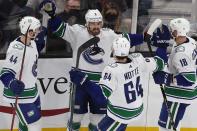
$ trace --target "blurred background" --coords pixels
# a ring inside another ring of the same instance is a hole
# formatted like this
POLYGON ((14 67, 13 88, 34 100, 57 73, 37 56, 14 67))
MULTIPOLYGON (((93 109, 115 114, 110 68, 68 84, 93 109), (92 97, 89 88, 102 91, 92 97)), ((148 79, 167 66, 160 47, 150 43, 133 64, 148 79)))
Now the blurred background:
MULTIPOLYGON (((104 20, 104 27, 113 29, 117 32, 121 32, 142 33, 147 29, 151 22, 158 18, 162 19, 164 24, 168 24, 171 19, 179 17, 183 17, 188 19, 192 24, 190 35, 195 38, 197 37, 197 0, 54 0, 57 6, 57 15, 61 17, 65 21, 71 25, 76 24, 80 24, 84 25, 85 21, 84 16, 87 10, 97 8, 102 12, 104 20)), ((29 15, 34 16, 38 18, 42 21, 42 26, 47 26, 48 16, 43 12, 39 12, 39 3, 43 0, 0 0, 0 57, 4 59, 7 48, 10 42, 20 35, 18 23, 23 16, 29 15)), ((56 37, 49 31, 48 31, 46 39, 46 48, 42 53, 41 57, 61 57, 65 58, 72 57, 72 50, 69 43, 66 41, 56 37)), ((141 52, 145 54, 149 51, 145 42, 144 44, 136 47, 133 51, 141 52)))

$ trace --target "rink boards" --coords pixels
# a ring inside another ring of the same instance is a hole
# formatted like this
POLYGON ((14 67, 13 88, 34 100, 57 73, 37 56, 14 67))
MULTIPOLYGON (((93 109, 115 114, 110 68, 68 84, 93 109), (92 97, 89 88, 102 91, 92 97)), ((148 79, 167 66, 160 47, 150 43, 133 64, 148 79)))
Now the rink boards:
MULTIPOLYGON (((42 108, 43 121, 42 122, 43 131, 66 131, 65 127, 67 122, 69 113, 68 114, 69 100, 69 78, 68 71, 70 70, 72 63, 72 58, 48 58, 46 59, 40 59, 38 63, 38 80, 37 82, 41 96, 42 108)), ((159 116, 160 109, 162 101, 162 95, 159 86, 154 84, 151 74, 146 73, 145 80, 144 86, 145 84, 144 90, 144 100, 145 108, 141 119, 137 121, 130 123, 127 129, 129 131, 158 131, 157 120, 159 116), (143 127, 148 127, 146 129, 143 127)), ((10 128, 12 115, 11 114, 11 109, 9 105, 2 100, 2 84, 0 81, 0 131, 5 131, 10 128)), ((182 131, 197 131, 197 126, 196 121, 197 115, 196 111, 197 107, 197 104, 192 104, 188 109, 182 122, 182 131)), ((85 131, 88 123, 89 123, 88 119, 88 115, 86 115, 82 123, 83 128, 80 130, 85 131)), ((0 70, 4 61, 0 60, 0 70)), ((16 129, 18 122, 16 118, 15 127, 16 129)))

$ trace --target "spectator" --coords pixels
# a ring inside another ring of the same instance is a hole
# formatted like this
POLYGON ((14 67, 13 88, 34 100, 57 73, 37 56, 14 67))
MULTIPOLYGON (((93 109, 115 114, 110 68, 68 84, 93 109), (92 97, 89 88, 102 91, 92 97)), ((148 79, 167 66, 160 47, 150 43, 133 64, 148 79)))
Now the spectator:
POLYGON ((125 0, 100 0, 100 5, 104 19, 104 27, 107 27, 112 29, 116 31, 119 31, 119 29, 121 22, 122 13, 125 11, 126 11, 127 7, 126 2, 125 0))
POLYGON ((80 9, 85 12, 87 12, 88 9, 94 9, 100 7, 99 10, 101 9, 100 5, 100 1, 102 0, 80 0, 80 9))
POLYGON ((65 7, 64 5, 64 11, 61 13, 57 15, 61 17, 63 21, 67 21, 70 25, 77 24, 75 23, 80 24, 85 24, 85 20, 80 12, 80 0, 68 0, 64 3, 65 7))
POLYGON ((116 3, 112 2, 107 2, 104 6, 102 12, 104 19, 104 27, 107 27, 112 29, 116 31, 118 31, 120 23, 120 13, 121 15, 120 9, 117 5, 116 3))
POLYGON ((125 0, 99 0, 99 2, 102 8, 101 9, 108 3, 111 3, 112 2, 118 6, 121 12, 122 12, 126 11, 127 7, 128 9, 127 4, 125 0))
POLYGON ((29 15, 33 15, 33 13, 32 9, 26 6, 27 0, 0 0, 0 7, 1 11, 0 16, 0 53, 4 53, 6 52, 10 42, 14 40, 19 34, 20 33, 18 25, 19 20, 24 16, 29 15))
POLYGON ((35 14, 33 14, 37 17, 35 18, 41 18, 42 17, 39 11, 39 4, 43 1, 41 0, 28 0, 26 6, 32 8, 35 14))

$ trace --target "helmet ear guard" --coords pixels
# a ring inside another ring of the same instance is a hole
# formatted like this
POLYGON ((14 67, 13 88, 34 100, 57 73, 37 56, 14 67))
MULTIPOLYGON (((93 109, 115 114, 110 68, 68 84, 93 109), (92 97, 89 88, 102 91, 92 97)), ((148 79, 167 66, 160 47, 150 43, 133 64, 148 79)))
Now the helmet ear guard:
POLYGON ((113 42, 113 44, 112 48, 114 56, 118 56, 122 57, 127 56, 129 55, 130 43, 125 37, 120 37, 116 38, 113 42))
POLYGON ((97 9, 89 9, 85 15, 86 24, 87 26, 89 22, 102 22, 103 24, 103 18, 99 10, 97 9))
POLYGON ((26 33, 29 27, 29 30, 32 30, 33 32, 37 31, 35 30, 41 27, 41 23, 40 22, 37 18, 30 16, 27 16, 23 17, 19 23, 20 30, 22 34, 26 34, 26 33))
POLYGON ((172 31, 172 32, 177 31, 177 36, 187 36, 187 34, 190 30, 190 23, 187 19, 183 18, 177 18, 175 19, 174 19, 170 21, 170 25, 169 25, 172 31))

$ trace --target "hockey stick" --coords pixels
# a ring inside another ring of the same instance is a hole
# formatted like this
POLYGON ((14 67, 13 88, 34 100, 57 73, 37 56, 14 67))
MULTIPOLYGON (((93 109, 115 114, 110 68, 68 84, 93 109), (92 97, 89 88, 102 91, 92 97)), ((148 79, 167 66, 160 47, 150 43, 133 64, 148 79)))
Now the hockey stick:
MULTIPOLYGON (((150 40, 152 35, 156 28, 157 28, 161 25, 162 21, 160 19, 156 19, 151 25, 149 29, 148 30, 146 37, 145 35, 145 40, 147 43, 149 51, 152 57, 153 57, 153 52, 151 46, 151 42, 150 40)), ((170 122, 172 126, 174 131, 176 131, 175 124, 175 122, 173 120, 173 116, 168 105, 168 101, 166 96, 164 88, 162 84, 160 84, 160 88, 162 93, 163 99, 167 109, 168 115, 170 118, 170 122)))
MULTIPOLYGON (((20 73, 19 76, 19 80, 21 80, 22 76, 23 69, 25 57, 26 49, 27 44, 26 46, 27 42, 27 38, 29 30, 29 29, 31 25, 30 24, 26 32, 25 37, 25 45, 24 49, 23 54, 21 65, 20 73)), ((11 127, 11 131, 13 131, 14 122, 16 114, 16 112, 18 101, 18 97, 17 95, 15 100, 13 113, 11 127)))
MULTIPOLYGON (((79 60, 82 52, 88 48, 89 47, 96 43, 97 43, 101 40, 100 39, 99 37, 94 37, 92 38, 80 46, 77 51, 76 66, 77 69, 79 66, 79 60)), ((73 113, 74 113, 75 95, 76 91, 76 86, 77 85, 73 84, 71 93, 70 98, 71 99, 70 102, 71 102, 70 105, 70 112, 71 112, 70 117, 69 124, 68 122, 69 131, 72 131, 73 113)))

